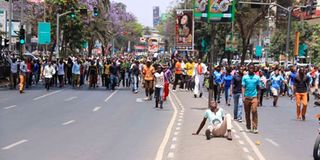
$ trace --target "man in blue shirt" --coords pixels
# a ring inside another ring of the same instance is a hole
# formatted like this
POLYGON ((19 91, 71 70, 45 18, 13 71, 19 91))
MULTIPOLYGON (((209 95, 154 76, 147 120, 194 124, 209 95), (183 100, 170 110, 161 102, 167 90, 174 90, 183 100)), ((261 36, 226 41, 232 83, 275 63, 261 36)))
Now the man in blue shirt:
POLYGON ((214 94, 214 100, 219 103, 220 103, 220 98, 221 88, 223 81, 223 75, 222 75, 220 66, 218 66, 214 72, 213 74, 213 78, 214 84, 213 82, 214 86, 213 84, 214 94))
POLYGON ((254 67, 252 64, 249 68, 249 74, 244 76, 243 75, 242 84, 242 94, 244 98, 244 104, 246 123, 247 131, 251 131, 256 134, 258 133, 257 127, 258 125, 258 115, 257 111, 258 101, 258 92, 261 90, 259 89, 260 83, 260 77, 254 74, 254 67), (251 112, 252 114, 252 129, 251 126, 251 112))
POLYGON ((281 84, 284 80, 284 79, 279 73, 279 69, 277 69, 276 68, 275 73, 270 79, 272 84, 271 86, 271 90, 274 98, 273 105, 275 107, 277 106, 278 96, 279 96, 281 84))

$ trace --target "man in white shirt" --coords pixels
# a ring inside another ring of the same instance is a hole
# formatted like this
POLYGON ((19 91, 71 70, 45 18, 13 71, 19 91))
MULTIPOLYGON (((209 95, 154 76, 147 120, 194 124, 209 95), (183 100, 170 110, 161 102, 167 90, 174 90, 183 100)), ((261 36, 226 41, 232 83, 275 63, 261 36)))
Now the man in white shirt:
POLYGON ((10 86, 11 89, 16 89, 17 82, 18 72, 18 63, 16 62, 16 58, 10 59, 9 57, 9 60, 11 65, 10 69, 11 67, 10 82, 11 85, 10 86))
POLYGON ((196 99, 200 91, 200 93, 199 97, 201 98, 203 93, 204 74, 207 72, 207 68, 205 64, 201 63, 201 61, 202 60, 198 59, 198 63, 196 64, 195 65, 194 69, 193 76, 195 80, 194 95, 194 96, 196 99))
POLYGON ((160 65, 157 67, 157 71, 154 75, 155 79, 155 100, 156 104, 155 108, 158 108, 160 102, 160 109, 163 109, 163 101, 162 97, 163 97, 164 79, 164 74, 162 70, 162 67, 160 65))
POLYGON ((217 102, 213 101, 211 101, 210 104, 210 109, 206 110, 204 117, 196 133, 191 134, 194 135, 198 135, 204 126, 207 120, 209 124, 205 134, 208 141, 212 136, 217 137, 225 137, 229 140, 232 140, 231 130, 232 128, 231 119, 231 115, 229 114, 225 114, 223 109, 218 107, 217 102))
POLYGON ((48 63, 49 64, 45 66, 44 70, 43 75, 45 79, 45 87, 48 91, 49 89, 51 84, 51 80, 53 76, 56 72, 54 67, 52 65, 50 60, 48 63))

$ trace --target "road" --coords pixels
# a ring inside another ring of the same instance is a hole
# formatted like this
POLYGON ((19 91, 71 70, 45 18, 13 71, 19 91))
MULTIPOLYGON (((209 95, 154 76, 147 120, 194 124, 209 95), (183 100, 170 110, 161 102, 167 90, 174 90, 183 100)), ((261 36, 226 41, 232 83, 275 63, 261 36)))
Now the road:
MULTIPOLYGON (((204 128, 198 137, 191 135, 198 127, 203 117, 203 113, 207 108, 207 94, 202 98, 193 98, 192 92, 181 91, 171 92, 169 100, 165 103, 164 110, 154 109, 154 101, 143 101, 144 93, 134 94, 128 89, 120 89, 114 92, 108 91, 101 88, 95 90, 66 88, 52 90, 48 92, 41 88, 35 88, 27 90, 25 94, 20 95, 18 91, 6 90, 0 90, 0 160, 23 160, 27 159, 38 160, 68 160, 72 159, 83 160, 102 160, 106 159, 119 160, 140 160, 163 159, 174 160, 205 160, 209 159, 242 160, 311 160, 314 141, 317 135, 318 123, 314 116, 319 112, 320 108, 312 106, 313 100, 309 103, 307 118, 305 122, 295 120, 295 102, 286 97, 280 97, 278 108, 272 107, 272 99, 264 100, 264 107, 259 107, 259 135, 244 132, 246 122, 240 123, 233 121, 233 141, 228 141, 223 138, 214 138, 209 141, 205 140, 204 128)), ((219 106, 223 108, 231 114, 234 107, 224 105, 224 100, 219 106)))
POLYGON ((135 95, 129 90, 123 89, 113 92, 102 89, 90 90, 84 89, 80 90, 76 90, 68 88, 61 90, 54 90, 47 92, 43 88, 35 89, 31 90, 27 90, 25 94, 20 95, 17 91, 0 91, 0 159, 3 160, 68 160, 74 159, 81 160, 99 160, 103 159, 122 160, 128 159, 133 160, 150 159, 154 159, 160 146, 173 113, 170 103, 166 102, 163 110, 153 109, 154 102, 139 101, 145 96, 141 93, 135 95))

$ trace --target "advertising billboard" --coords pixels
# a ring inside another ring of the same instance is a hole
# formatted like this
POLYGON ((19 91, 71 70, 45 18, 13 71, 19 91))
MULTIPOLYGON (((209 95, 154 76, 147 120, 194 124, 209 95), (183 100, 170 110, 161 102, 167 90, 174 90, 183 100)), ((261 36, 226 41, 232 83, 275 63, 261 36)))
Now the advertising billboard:
POLYGON ((185 50, 192 49, 193 41, 193 12, 191 11, 178 11, 176 15, 176 36, 175 40, 177 48, 181 50, 181 49, 185 50))
POLYGON ((158 39, 154 38, 149 38, 148 41, 148 50, 151 54, 152 53, 158 52, 159 48, 159 46, 158 39))
POLYGON ((235 4, 235 0, 194 0, 194 15, 196 20, 203 20, 203 18, 206 18, 207 21, 214 22, 231 22, 234 20, 235 4))
POLYGON ((194 15, 195 19, 199 19, 207 17, 208 10, 208 6, 209 0, 194 0, 194 15))

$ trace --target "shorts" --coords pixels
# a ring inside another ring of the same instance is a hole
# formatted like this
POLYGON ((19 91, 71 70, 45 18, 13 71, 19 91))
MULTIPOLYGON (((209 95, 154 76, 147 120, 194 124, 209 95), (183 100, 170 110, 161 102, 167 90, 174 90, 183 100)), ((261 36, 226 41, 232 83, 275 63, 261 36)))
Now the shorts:
POLYGON ((280 90, 275 88, 271 87, 271 89, 273 96, 278 96, 280 92, 280 90))

